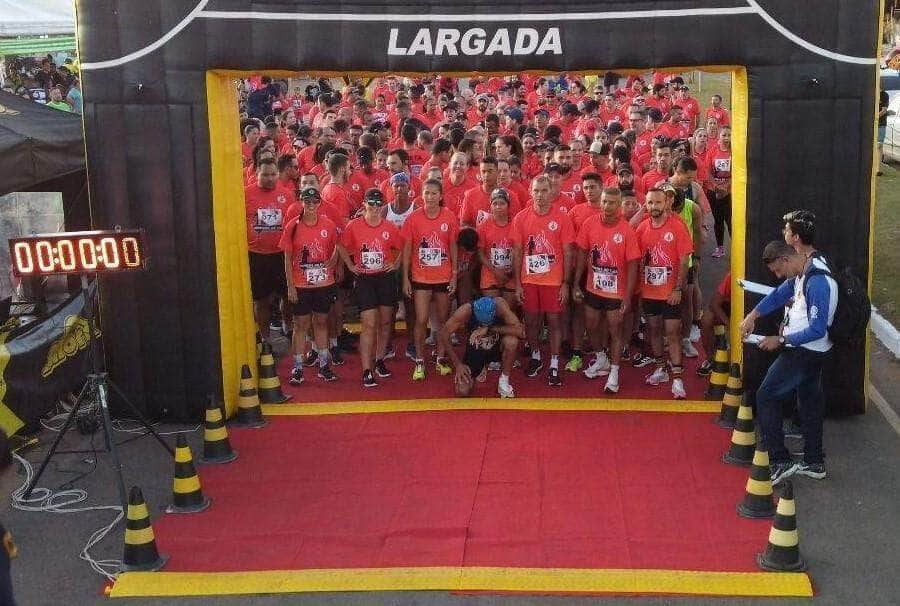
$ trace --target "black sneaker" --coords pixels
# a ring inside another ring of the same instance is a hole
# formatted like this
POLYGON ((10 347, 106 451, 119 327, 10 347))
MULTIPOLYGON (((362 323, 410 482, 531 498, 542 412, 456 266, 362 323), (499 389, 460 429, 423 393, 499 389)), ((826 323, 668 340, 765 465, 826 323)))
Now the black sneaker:
POLYGON ((773 486, 790 477, 796 473, 799 466, 796 462, 790 460, 773 463, 770 468, 770 475, 773 486))
POLYGON ((308 367, 313 366, 318 362, 318 352, 314 349, 312 349, 306 353, 303 358, 303 364, 308 367))
POLYGON ((797 465, 795 473, 801 475, 815 479, 820 480, 826 477, 825 463, 808 463, 803 461, 798 464, 797 465))
POLYGON ((345 362, 342 356, 342 352, 340 346, 337 346, 330 348, 331 363, 336 366, 342 366, 345 362))
POLYGON ((304 380, 302 368, 298 368, 294 367, 292 371, 288 382, 292 385, 301 385, 304 380))
POLYGON ((392 376, 391 372, 386 366, 384 360, 376 360, 375 365, 375 371, 379 378, 388 378, 392 376))
POLYGON ((338 376, 331 370, 330 366, 326 365, 320 367, 318 371, 318 377, 322 379, 327 382, 330 382, 338 380, 338 376))
POLYGON ((700 364, 696 371, 696 375, 704 377, 711 375, 712 364, 710 360, 706 360, 700 364))
POLYGON ((526 369, 526 376, 532 378, 537 376, 543 368, 543 364, 542 360, 531 358, 526 369))
POLYGON ((548 373, 548 385, 556 387, 563 385, 559 374, 559 370, 555 368, 551 368, 548 373))
POLYGON ((414 362, 417 360, 417 353, 415 344, 411 340, 406 347, 405 354, 408 359, 414 362))
POLYGON ((651 357, 644 355, 638 352, 632 358, 632 366, 636 368, 642 368, 651 365, 655 363, 655 359, 651 357))
POLYGON ((363 387, 369 388, 378 386, 374 376, 371 370, 365 370, 363 373, 363 387))

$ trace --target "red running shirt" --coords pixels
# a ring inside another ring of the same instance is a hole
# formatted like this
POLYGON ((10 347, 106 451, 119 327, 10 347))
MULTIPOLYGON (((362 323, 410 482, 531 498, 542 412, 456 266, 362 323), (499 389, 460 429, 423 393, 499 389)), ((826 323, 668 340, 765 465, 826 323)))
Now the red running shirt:
POLYGON ((290 206, 296 202, 293 193, 277 185, 273 190, 265 190, 254 184, 245 188, 245 198, 248 250, 255 253, 266 254, 274 254, 282 251, 279 245, 290 206))
POLYGON ((413 212, 406 220, 401 231, 404 241, 411 243, 410 272, 412 281, 428 284, 442 284, 450 281, 453 269, 450 254, 450 244, 456 240, 458 232, 458 221, 451 211, 442 206, 434 219, 428 217, 423 207, 413 212))
POLYGON ((383 273, 386 267, 393 263, 398 257, 403 245, 403 238, 399 230, 386 219, 382 219, 378 225, 373 227, 367 223, 364 217, 359 217, 350 221, 342 233, 341 242, 355 264, 362 274, 376 274, 383 273))
POLYGON ((640 254, 636 234, 627 221, 621 218, 613 225, 606 225, 598 213, 585 221, 578 233, 576 241, 579 247, 587 252, 587 290, 598 296, 613 299, 623 299, 626 293, 628 263, 640 259, 640 254))
MULTIPOLYGON (((485 257, 492 266, 500 268, 511 268, 513 243, 512 236, 513 222, 510 218, 505 226, 499 226, 491 215, 477 227, 478 238, 478 246, 483 252, 485 257)), ((503 287, 511 288, 512 278, 505 284, 498 284, 495 275, 487 268, 482 268, 480 282, 480 289, 503 287)))
POLYGON ((522 248, 522 264, 520 277, 523 284, 558 286, 563 283, 563 256, 567 247, 574 243, 575 233, 571 220, 565 213, 553 208, 545 215, 540 215, 531 207, 520 212, 513 221, 512 237, 514 243, 522 248))
POLYGON ((333 256, 338 240, 338 230, 334 223, 324 215, 320 214, 315 225, 307 225, 299 218, 295 218, 286 225, 280 245, 290 260, 291 270, 294 286, 298 288, 316 288, 334 285, 334 271, 325 266, 333 256))
POLYGON ((693 252, 693 240, 682 219, 668 214, 666 220, 660 227, 654 227, 649 217, 640 224, 636 231, 642 261, 640 271, 641 294, 643 298, 653 300, 666 300, 680 281, 681 259, 693 252))

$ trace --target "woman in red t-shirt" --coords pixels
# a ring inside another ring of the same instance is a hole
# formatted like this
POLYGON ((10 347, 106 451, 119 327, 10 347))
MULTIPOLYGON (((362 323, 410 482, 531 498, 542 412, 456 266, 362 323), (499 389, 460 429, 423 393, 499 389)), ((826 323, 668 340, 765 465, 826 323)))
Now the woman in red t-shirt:
POLYGON ((724 242, 725 226, 731 235, 731 174, 732 170, 731 147, 731 128, 723 125, 719 130, 717 143, 710 149, 707 155, 707 164, 710 182, 712 187, 709 199, 714 219, 714 230, 717 246, 711 255, 717 258, 725 255, 724 242))
POLYGON ((512 263, 512 219, 509 215, 510 199, 494 189, 490 203, 490 216, 478 226, 478 252, 482 267, 480 282, 480 288, 484 296, 502 296, 513 310, 517 308, 512 263))

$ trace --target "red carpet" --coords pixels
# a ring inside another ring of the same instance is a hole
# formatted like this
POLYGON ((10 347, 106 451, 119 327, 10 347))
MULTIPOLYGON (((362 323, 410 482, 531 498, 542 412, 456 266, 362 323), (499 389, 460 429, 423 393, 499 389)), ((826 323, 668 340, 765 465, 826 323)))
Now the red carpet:
MULTIPOLYGON (((287 382, 294 362, 289 354, 279 360, 278 371, 284 393, 291 397, 290 401, 298 403, 381 400, 412 398, 422 399, 454 397, 451 376, 443 377, 438 375, 430 363, 427 369, 427 379, 423 382, 412 382, 413 364, 404 354, 407 341, 405 336, 398 335, 396 346, 397 357, 386 362, 393 375, 390 379, 378 379, 379 386, 375 388, 363 388, 361 382, 361 369, 358 353, 345 354, 345 365, 332 367, 341 380, 329 383, 324 382, 316 376, 316 367, 304 368, 305 382, 300 386, 292 386, 287 382)), ((564 386, 553 388, 547 385, 546 374, 550 357, 545 353, 545 368, 537 378, 527 378, 522 368, 515 369, 510 379, 518 397, 576 398, 595 397, 602 393, 607 377, 589 380, 580 373, 562 371, 564 386)), ((620 392, 615 396, 603 394, 604 398, 663 400, 672 399, 670 382, 654 388, 645 384, 644 379, 654 367, 634 368, 623 364, 620 373, 620 392)), ((699 359, 685 358, 685 386, 689 400, 702 400, 709 380, 695 375, 699 359)), ((495 397, 499 372, 489 372, 486 383, 476 383, 475 395, 481 397, 495 397)), ((588 364, 594 359, 591 353, 584 362, 588 364)), ((566 362, 561 359, 561 368, 566 362)))
MULTIPOLYGON (((631 568, 721 571, 755 571, 754 554, 765 548, 770 522, 745 520, 735 515, 735 505, 742 497, 748 470, 725 465, 718 459, 729 443, 729 434, 713 425, 709 414, 488 412, 446 412, 270 418, 270 426, 260 430, 231 430, 231 442, 241 456, 229 465, 199 467, 204 493, 213 498, 212 508, 198 515, 163 516, 153 523, 160 550, 172 555, 166 571, 229 571, 321 568, 456 566, 631 568)), ((570 382, 586 390, 581 379, 570 382)))

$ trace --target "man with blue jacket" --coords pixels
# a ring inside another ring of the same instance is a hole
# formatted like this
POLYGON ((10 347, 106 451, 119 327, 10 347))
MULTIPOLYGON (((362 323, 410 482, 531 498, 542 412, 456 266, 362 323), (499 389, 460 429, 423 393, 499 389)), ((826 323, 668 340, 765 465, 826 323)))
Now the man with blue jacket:
POLYGON ((822 446, 824 399, 821 374, 824 360, 833 345, 827 330, 833 321, 838 299, 838 287, 825 260, 815 249, 815 215, 808 211, 800 210, 785 214, 784 239, 796 251, 784 261, 789 267, 786 274, 797 276, 787 280, 763 299, 744 319, 740 327, 743 336, 753 333, 756 319, 784 308, 785 317, 778 335, 765 337, 758 345, 764 351, 781 351, 757 391, 757 414, 763 442, 768 449, 773 485, 796 473, 820 480, 826 476, 822 446), (796 398, 801 419, 805 453, 801 462, 794 462, 785 446, 782 428, 782 405, 785 400, 796 398))

